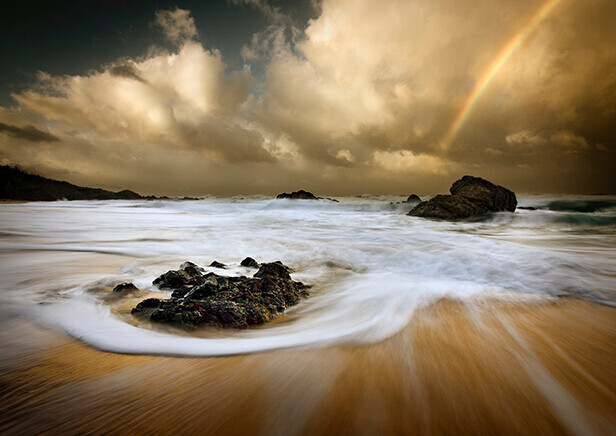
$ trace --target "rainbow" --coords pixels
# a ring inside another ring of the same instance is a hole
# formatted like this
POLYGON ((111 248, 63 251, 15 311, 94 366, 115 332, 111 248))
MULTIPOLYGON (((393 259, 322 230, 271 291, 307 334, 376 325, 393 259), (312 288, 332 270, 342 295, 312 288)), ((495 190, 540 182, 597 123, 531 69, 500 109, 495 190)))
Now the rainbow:
POLYGON ((503 47, 497 56, 475 85, 472 93, 470 94, 463 107, 456 117, 442 144, 442 148, 447 150, 471 112, 479 98, 486 88, 516 49, 520 46, 523 41, 561 0, 547 0, 531 18, 527 24, 503 47))

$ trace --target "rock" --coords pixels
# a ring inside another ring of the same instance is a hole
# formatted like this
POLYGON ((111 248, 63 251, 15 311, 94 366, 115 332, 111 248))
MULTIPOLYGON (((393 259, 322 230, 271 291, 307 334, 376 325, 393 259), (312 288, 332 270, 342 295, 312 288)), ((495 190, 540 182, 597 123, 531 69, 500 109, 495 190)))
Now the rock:
POLYGON ((180 265, 180 269, 176 270, 171 270, 155 279, 152 283, 162 289, 173 289, 175 290, 184 287, 189 287, 193 286, 196 280, 202 277, 205 270, 192 262, 186 261, 180 265))
POLYGON ((490 212, 487 208, 464 197, 449 195, 438 195, 428 201, 420 203, 409 212, 409 215, 416 216, 449 220, 456 220, 468 218, 485 214, 490 212))
POLYGON ((139 313, 146 310, 147 309, 155 309, 159 307, 161 303, 161 300, 156 298, 149 298, 140 302, 136 307, 132 309, 131 314, 134 314, 139 313))
POLYGON ((282 193, 280 194, 275 198, 280 199, 302 199, 312 200, 316 200, 320 199, 310 192, 304 190, 300 190, 290 193, 282 193))
POLYGON ((191 277, 188 273, 182 270, 172 270, 160 276, 153 281, 153 285, 155 285, 162 289, 173 289, 182 286, 190 281, 191 277))
POLYGON ((453 183, 450 189, 451 194, 464 197, 485 206, 492 212, 505 211, 515 212, 517 204, 517 200, 514 192, 506 188, 494 184, 484 179, 470 176, 465 176, 453 183))
POLYGON ((537 210, 535 207, 529 206, 526 207, 520 206, 518 207, 517 208, 517 209, 526 210, 534 211, 537 210))
POLYGON ((134 284, 129 282, 130 283, 121 283, 117 285, 113 288, 113 292, 128 292, 137 291, 139 290, 134 284))
POLYGON ((194 277, 201 276, 204 271, 205 273, 205 270, 192 262, 186 261, 180 265, 180 270, 182 270, 187 273, 190 277, 194 277))
MULTIPOLYGON (((17 167, 13 167, 0 165, 0 199, 24 200, 29 201, 51 201, 63 199, 68 200, 132 200, 146 198, 134 192, 129 190, 124 190, 117 192, 108 191, 98 188, 91 188, 74 185, 65 181, 60 181, 29 173, 17 167)), ((50 138, 55 138, 52 134, 50 138)))
POLYGON ((411 194, 407 199, 405 202, 406 203, 416 203, 421 202, 421 198, 417 195, 415 194, 411 194))
MULTIPOLYGON (((280 262, 274 262, 261 265, 261 277, 228 277, 210 273, 192 278, 190 282, 183 282, 173 290, 171 298, 163 300, 151 298, 142 301, 131 311, 133 315, 149 319, 156 322, 170 323, 191 329, 201 325, 220 327, 242 328, 265 323, 289 307, 298 303, 300 298, 308 296, 307 288, 304 284, 292 280, 289 274, 290 269, 280 262)), ((160 277, 174 276, 178 271, 169 271, 160 277)))
POLYGON ((123 190, 116 193, 116 198, 119 199, 124 199, 129 200, 140 199, 143 197, 142 196, 132 191, 128 190, 123 190))
POLYGON ((465 176, 455 182, 450 189, 451 195, 438 195, 430 200, 421 202, 410 211, 407 215, 448 220, 457 220, 480 216, 493 212, 508 211, 514 212, 518 201, 513 192, 501 186, 495 185, 488 181, 480 178, 469 176, 465 176))
POLYGON ((227 269, 227 266, 224 264, 217 261, 214 261, 208 266, 221 269, 227 269))
POLYGON ((245 259, 241 261, 240 265, 246 267, 255 268, 259 268, 260 266, 260 264, 254 259, 250 257, 246 257, 245 259))
POLYGON ((268 263, 263 263, 259 269, 254 275, 255 278, 272 277, 282 278, 286 280, 290 280, 291 278, 289 272, 290 269, 279 261, 268 263))

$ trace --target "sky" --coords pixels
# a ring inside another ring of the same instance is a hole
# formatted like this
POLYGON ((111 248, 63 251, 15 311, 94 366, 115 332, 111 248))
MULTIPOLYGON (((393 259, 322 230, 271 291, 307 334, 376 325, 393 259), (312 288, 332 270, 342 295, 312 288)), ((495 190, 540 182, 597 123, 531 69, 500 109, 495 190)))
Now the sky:
POLYGON ((481 176, 522 193, 616 193, 616 3, 612 0, 327 0, 284 1, 264 0, 50 2, 46 5, 25 0, 11 6, 0 19, 0 163, 76 184, 158 195, 269 195, 303 188, 320 195, 391 194, 434 194, 447 191, 453 181, 465 174, 481 176))

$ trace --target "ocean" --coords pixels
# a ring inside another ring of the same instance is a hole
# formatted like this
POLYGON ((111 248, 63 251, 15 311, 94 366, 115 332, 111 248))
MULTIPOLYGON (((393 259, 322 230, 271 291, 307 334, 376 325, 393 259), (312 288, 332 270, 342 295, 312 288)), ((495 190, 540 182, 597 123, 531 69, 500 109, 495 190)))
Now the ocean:
POLYGON ((181 356, 216 356, 262 352, 275 349, 375 344, 401 331, 412 319, 416 311, 444 298, 460 301, 477 301, 485 298, 514 302, 550 301, 568 296, 612 307, 616 306, 616 196, 518 196, 519 208, 515 213, 497 213, 485 220, 451 223, 406 216, 412 206, 402 203, 403 197, 364 196, 336 198, 340 201, 278 200, 259 197, 213 198, 191 201, 59 201, 0 205, 0 309, 3 318, 20 317, 62 332, 94 348, 115 353, 181 356), (247 275, 255 272, 238 264, 247 255, 262 263, 279 260, 294 269, 293 278, 312 286, 309 297, 272 324, 242 331, 202 329, 194 333, 141 321, 130 315, 130 309, 144 297, 168 295, 152 286, 154 278, 188 260, 222 275, 247 275), (142 291, 135 297, 116 298, 110 290, 120 282, 132 282, 142 291), (227 270, 206 267, 215 260, 229 265, 227 270))

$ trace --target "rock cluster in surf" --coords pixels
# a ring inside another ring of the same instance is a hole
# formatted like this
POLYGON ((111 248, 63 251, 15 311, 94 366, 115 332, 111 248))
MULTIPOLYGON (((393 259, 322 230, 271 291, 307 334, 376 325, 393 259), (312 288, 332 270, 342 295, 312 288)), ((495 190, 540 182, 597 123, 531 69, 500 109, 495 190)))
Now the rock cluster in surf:
POLYGON ((327 200, 338 203, 339 201, 335 199, 331 198, 316 197, 313 193, 304 190, 300 190, 289 193, 285 192, 277 195, 275 199, 280 199, 303 200, 327 200))
POLYGON ((298 190, 300 191, 296 191, 289 193, 284 193, 278 194, 276 198, 279 199, 299 199, 312 200, 316 200, 321 199, 310 192, 303 190, 298 190))
POLYGON ((484 179, 467 175, 456 181, 450 188, 451 195, 438 195, 427 201, 421 202, 407 214, 411 216, 449 220, 457 220, 480 216, 493 212, 507 211, 514 212, 517 205, 517 200, 514 192, 506 188, 494 184, 484 179))
POLYGON ((154 280, 153 284, 164 290, 172 290, 171 298, 165 299, 149 298, 140 302, 132 311, 133 315, 154 321, 179 325, 188 328, 204 325, 218 327, 243 328, 268 322, 289 307, 298 303, 301 298, 307 296, 309 287, 300 282, 293 281, 290 275, 291 269, 279 261, 259 264, 253 258, 245 258, 241 265, 258 269, 253 277, 239 276, 231 277, 210 273, 205 273, 204 269, 191 262, 184 262, 178 270, 171 270, 154 280))

